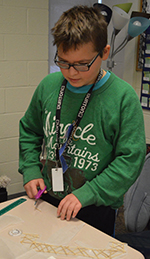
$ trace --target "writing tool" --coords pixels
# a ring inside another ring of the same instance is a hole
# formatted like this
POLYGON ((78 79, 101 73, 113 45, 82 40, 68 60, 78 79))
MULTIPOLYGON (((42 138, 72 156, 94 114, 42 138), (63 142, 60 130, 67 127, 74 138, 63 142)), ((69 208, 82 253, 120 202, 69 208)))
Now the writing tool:
POLYGON ((36 200, 35 201, 34 205, 36 205, 37 201, 41 196, 43 194, 47 187, 45 186, 43 190, 40 189, 35 197, 36 200))

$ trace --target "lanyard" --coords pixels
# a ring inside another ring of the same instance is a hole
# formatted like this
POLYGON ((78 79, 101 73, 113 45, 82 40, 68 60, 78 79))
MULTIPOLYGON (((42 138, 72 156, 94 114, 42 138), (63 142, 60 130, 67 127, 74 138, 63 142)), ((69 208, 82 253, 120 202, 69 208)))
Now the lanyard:
POLYGON ((101 69, 97 79, 95 83, 94 83, 86 94, 79 109, 76 119, 73 124, 71 124, 68 130, 67 135, 67 139, 65 143, 63 145, 59 151, 60 143, 59 145, 60 129, 60 118, 62 105, 65 92, 67 83, 67 81, 68 80, 64 79, 62 84, 60 90, 58 97, 57 103, 56 114, 56 165, 58 162, 60 158, 60 161, 65 159, 62 156, 63 153, 66 148, 70 142, 74 133, 80 122, 85 112, 89 102, 92 92, 93 89, 96 83, 101 79, 103 74, 102 69, 101 69))

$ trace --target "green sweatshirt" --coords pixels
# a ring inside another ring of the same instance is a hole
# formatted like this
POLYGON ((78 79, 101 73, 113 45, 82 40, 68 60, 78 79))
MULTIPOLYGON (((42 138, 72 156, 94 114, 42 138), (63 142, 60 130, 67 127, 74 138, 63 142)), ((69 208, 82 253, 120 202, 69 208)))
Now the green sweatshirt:
MULTIPOLYGON (((43 178, 50 194, 59 199, 61 199, 71 192, 78 198, 83 207, 93 204, 97 206, 103 205, 117 208, 121 206, 123 201, 123 196, 139 175, 141 171, 144 161, 146 148, 144 126, 142 109, 137 95, 132 87, 112 73, 106 83, 97 90, 93 91, 89 104, 81 121, 74 134, 72 141, 65 150, 64 156, 69 167, 64 175, 64 192, 53 193, 51 179, 51 168, 55 167, 55 158, 56 136, 55 131, 56 109, 57 100, 61 84, 64 78, 60 71, 56 73, 50 74, 41 81, 34 94, 28 109, 23 117, 20 121, 20 153, 19 172, 23 174, 24 184, 34 179, 43 178), (46 145, 47 160, 44 168, 41 173, 42 165, 40 161, 41 146, 44 137, 46 145)), ((62 106, 60 124, 60 143, 63 144, 65 134, 69 125, 75 120, 79 109, 85 95, 84 93, 74 93, 66 89, 62 106)))

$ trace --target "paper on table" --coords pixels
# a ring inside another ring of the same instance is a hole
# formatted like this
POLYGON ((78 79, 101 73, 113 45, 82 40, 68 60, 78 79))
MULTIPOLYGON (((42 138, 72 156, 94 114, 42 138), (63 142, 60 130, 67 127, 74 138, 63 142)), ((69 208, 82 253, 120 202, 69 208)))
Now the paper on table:
MULTIPOLYGON (((1 241, 2 239, 2 243, 4 244, 4 247, 7 247, 8 251, 10 251, 12 256, 13 255, 15 257, 10 257, 11 258, 15 259, 19 257, 17 256, 19 256, 25 253, 30 249, 28 247, 27 249, 24 245, 23 247, 22 244, 15 242, 15 238, 17 237, 11 237, 11 239, 9 238, 4 237, 0 237, 0 244, 1 246, 1 241)), ((9 257, 3 257, 1 257, 1 253, 4 253, 5 250, 3 251, 4 248, 3 247, 1 248, 0 246, 0 258, 7 259, 9 259, 9 257)), ((27 257, 25 258, 29 258, 31 257, 27 257)))
POLYGON ((73 226, 69 225, 62 228, 50 236, 48 240, 47 239, 47 243, 58 245, 63 245, 68 244, 75 235, 82 229, 85 224, 83 222, 82 224, 73 226))
POLYGON ((9 215, 2 215, 4 216, 0 216, 0 231, 10 225, 17 224, 22 222, 24 221, 20 218, 15 216, 9 215))
MULTIPOLYGON (((33 259, 37 259, 37 252, 33 250, 29 250, 29 248, 27 248, 21 244, 19 243, 17 243, 7 238, 0 238, 0 259, 33 259)), ((38 253, 38 259, 47 259, 48 256, 42 253, 38 253)))
POLYGON ((2 259, 6 259, 4 258, 11 259, 15 259, 15 256, 4 241, 0 238, 0 255, 2 259))
POLYGON ((38 259, 36 258, 41 259, 47 259, 47 255, 46 255, 42 253, 38 253, 37 255, 37 252, 33 250, 31 250, 27 252, 16 258, 14 259, 38 259))
MULTIPOLYGON (((127 255, 128 251, 128 245, 125 243, 120 242, 119 240, 114 240, 116 241, 110 242, 108 243, 106 247, 107 248, 102 248, 102 252, 101 257, 102 256, 101 258, 106 258, 107 256, 107 252, 108 254, 108 258, 110 258, 119 259, 123 257, 121 256, 127 255), (109 256, 109 253, 111 250, 112 256, 113 257, 109 256), (105 251, 105 255, 103 252, 103 251, 105 251), (118 248, 117 246, 118 244, 118 248)), ((80 247, 84 247, 89 249, 89 254, 90 254, 90 250, 95 248, 93 247, 92 247, 86 244, 81 241, 78 240, 74 242, 80 247)), ((94 255, 92 254, 90 255, 92 256, 94 255)))

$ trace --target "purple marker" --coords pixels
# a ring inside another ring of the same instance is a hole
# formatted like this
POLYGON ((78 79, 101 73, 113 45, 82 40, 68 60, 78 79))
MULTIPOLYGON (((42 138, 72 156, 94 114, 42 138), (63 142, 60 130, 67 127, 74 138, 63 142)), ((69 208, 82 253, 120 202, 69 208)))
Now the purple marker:
POLYGON ((42 190, 39 190, 36 196, 35 197, 36 201, 35 199, 35 204, 33 205, 36 205, 37 201, 41 196, 43 194, 47 187, 45 186, 46 187, 42 190))

